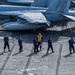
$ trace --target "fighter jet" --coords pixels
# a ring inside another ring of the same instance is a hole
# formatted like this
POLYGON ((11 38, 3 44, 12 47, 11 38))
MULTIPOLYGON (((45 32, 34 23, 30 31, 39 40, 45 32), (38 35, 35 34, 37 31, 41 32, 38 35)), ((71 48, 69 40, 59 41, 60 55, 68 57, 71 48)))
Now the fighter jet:
POLYGON ((33 29, 46 28, 50 27, 52 22, 56 22, 57 21, 58 22, 63 20, 64 21, 71 20, 75 21, 75 12, 71 10, 69 11, 70 6, 71 2, 71 0, 55 0, 49 5, 48 9, 47 9, 44 11, 25 11, 27 10, 23 11, 16 11, 12 12, 14 11, 9 12, 11 11, 6 11, 2 13, 1 11, 0 14, 5 15, 15 15, 20 18, 22 19, 15 21, 17 22, 10 22, 3 24, 3 28, 7 30, 26 30, 33 29))
MULTIPOLYGON (((24 11, 22 10, 32 11, 30 10, 37 11, 37 10, 40 11, 38 10, 43 11, 47 9, 48 8, 46 8, 48 5, 51 4, 52 1, 50 0, 43 0, 43 4, 41 0, 36 1, 38 0, 35 1, 35 3, 34 1, 30 7, 22 6, 20 6, 16 5, 18 6, 14 5, 10 5, 14 3, 9 3, 5 0, 1 1, 3 0, 0 1, 3 2, 7 4, 7 5, 4 4, 3 6, 1 3, 0 7, 0 11, 4 12, 7 11, 24 11), (44 5, 43 7, 39 5, 41 5, 41 2, 43 6, 44 5), (36 2, 37 2, 37 3, 36 4, 36 2), (45 2, 46 2, 46 3, 45 4, 45 2), (38 6, 37 7, 37 5, 38 5, 38 6), (46 7, 45 6, 46 4, 46 7), (50 2, 50 3, 49 3, 49 2, 50 2)), ((14 18, 14 17, 10 15, 11 16, 8 16, 0 15, 0 20, 7 19, 9 20, 11 17, 11 19, 14 18)))
MULTIPOLYGON (((44 1, 40 0, 35 0, 30 7, 25 6, 21 6, 11 5, 7 5, 3 4, 5 5, 0 5, 0 11, 4 12, 7 11, 21 11, 25 10, 30 11, 38 11, 36 10, 40 11, 38 10, 42 11, 46 10, 50 3, 51 5, 52 1, 50 0, 42 0, 44 1)), ((1 16, 0 14, 0 19, 2 20, 3 19, 7 19, 11 17, 7 16, 9 17, 5 16, 1 16)), ((6 3, 8 1, 4 1, 4 0, 2 1, 6 3)), ((13 15, 12 18, 14 18, 13 15)), ((10 3, 9 2, 9 4, 10 4, 10 3)))

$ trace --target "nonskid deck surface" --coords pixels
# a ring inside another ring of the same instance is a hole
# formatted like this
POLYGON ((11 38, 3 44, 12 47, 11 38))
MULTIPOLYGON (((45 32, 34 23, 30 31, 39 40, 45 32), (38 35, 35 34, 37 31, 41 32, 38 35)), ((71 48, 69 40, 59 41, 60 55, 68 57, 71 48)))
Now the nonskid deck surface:
MULTIPOLYGON (((69 31, 64 32, 66 31, 55 31, 57 32, 49 30, 47 31, 41 31, 41 32, 43 36, 43 44, 42 51, 39 52, 35 54, 33 52, 33 44, 32 42, 33 36, 37 36, 39 32, 36 31, 32 32, 23 32, 25 31, 18 32, 4 31, 0 31, 0 75, 47 75, 45 74, 50 75, 74 75, 75 73, 74 68, 75 70, 75 62, 74 57, 75 59, 75 54, 71 54, 70 56, 69 52, 69 48, 68 41, 70 38, 70 31, 68 32, 69 31), (4 55, 2 54, 3 50, 4 43, 3 38, 6 33, 10 38, 10 46, 11 52, 7 52, 9 51, 6 49, 6 53, 4 55), (52 54, 50 49, 49 54, 46 54, 47 50, 47 40, 49 36, 51 37, 53 44, 54 54, 53 52, 52 54), (19 53, 18 54, 19 50, 18 42, 17 38, 20 36, 21 36, 23 40, 23 52, 19 53)), ((75 36, 71 34, 74 38, 75 41, 75 36)), ((73 33, 75 33, 74 31, 73 33)))

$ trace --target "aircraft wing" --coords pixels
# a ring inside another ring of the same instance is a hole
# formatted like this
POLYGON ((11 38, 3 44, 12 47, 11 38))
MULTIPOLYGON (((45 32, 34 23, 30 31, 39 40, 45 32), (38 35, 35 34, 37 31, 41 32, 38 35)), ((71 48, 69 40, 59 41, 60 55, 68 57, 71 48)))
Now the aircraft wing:
POLYGON ((62 15, 65 16, 67 18, 72 20, 75 21, 75 17, 70 15, 62 15))
POLYGON ((44 15, 40 12, 28 12, 30 13, 26 12, 28 13, 24 13, 21 15, 19 15, 17 16, 23 19, 25 19, 31 23, 48 23, 48 22, 44 15))
POLYGON ((0 15, 19 15, 23 13, 20 11, 0 11, 0 15))

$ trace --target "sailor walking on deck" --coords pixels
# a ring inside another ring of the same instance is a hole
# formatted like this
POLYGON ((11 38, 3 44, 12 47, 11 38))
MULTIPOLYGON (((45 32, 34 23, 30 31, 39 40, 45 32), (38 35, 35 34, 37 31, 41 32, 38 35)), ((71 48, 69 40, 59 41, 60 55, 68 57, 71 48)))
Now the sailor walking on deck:
POLYGON ((10 51, 9 42, 9 38, 5 33, 4 42, 4 49, 3 54, 5 51, 6 47, 8 47, 8 51, 10 51))

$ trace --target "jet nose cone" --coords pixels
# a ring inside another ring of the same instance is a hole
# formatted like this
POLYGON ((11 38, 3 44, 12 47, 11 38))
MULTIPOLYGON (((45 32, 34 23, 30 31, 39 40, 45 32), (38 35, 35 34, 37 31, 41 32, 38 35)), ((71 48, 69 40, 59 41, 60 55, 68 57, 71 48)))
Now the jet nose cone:
POLYGON ((9 25, 10 26, 19 24, 16 22, 7 22, 9 23, 5 23, 1 26, 3 27, 9 25))
POLYGON ((2 27, 7 30, 25 30, 27 27, 27 25, 16 22, 7 22, 9 23, 5 23, 2 27))
POLYGON ((7 30, 16 30, 17 27, 18 29, 18 23, 14 22, 9 22, 4 24, 3 23, 2 27, 7 30))
POLYGON ((7 25, 3 27, 4 29, 9 30, 13 30, 13 27, 8 25, 7 25))

